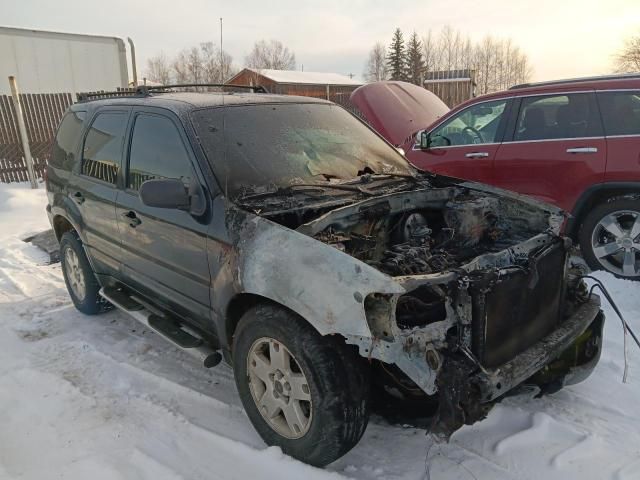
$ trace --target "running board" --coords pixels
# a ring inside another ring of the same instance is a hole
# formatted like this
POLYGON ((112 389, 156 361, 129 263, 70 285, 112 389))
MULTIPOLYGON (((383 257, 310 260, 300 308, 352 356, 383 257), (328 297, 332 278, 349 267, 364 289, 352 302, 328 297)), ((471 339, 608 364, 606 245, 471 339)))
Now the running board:
POLYGON ((102 297, 123 312, 127 314, 174 345, 195 356, 202 362, 206 368, 211 368, 219 364, 222 359, 221 354, 209 346, 203 339, 184 329, 182 325, 177 321, 152 311, 133 297, 120 290, 102 287, 99 292, 102 297))

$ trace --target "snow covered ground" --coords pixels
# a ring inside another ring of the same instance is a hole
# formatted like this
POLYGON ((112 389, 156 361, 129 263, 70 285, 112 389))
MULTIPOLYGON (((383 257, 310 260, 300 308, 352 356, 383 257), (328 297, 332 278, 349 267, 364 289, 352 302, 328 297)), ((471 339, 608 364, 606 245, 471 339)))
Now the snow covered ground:
MULTIPOLYGON (((154 479, 341 479, 426 479, 425 458, 429 443, 423 429, 390 424, 374 416, 360 444, 343 458, 321 471, 284 456, 277 448, 267 448, 254 431, 242 409, 229 368, 221 365, 210 371, 117 311, 91 318, 76 312, 67 295, 59 265, 45 265, 48 256, 20 240, 28 234, 47 228, 45 191, 0 184, 0 479, 154 479)), ((630 383, 622 384, 622 335, 619 321, 607 305, 608 318, 602 362, 588 381, 540 400, 526 394, 508 399, 496 407, 485 421, 457 432, 450 444, 433 446, 429 455, 431 480, 531 479, 636 480, 640 477, 640 351, 630 344, 630 383)), ((633 326, 640 332, 640 285, 599 273, 633 326)))

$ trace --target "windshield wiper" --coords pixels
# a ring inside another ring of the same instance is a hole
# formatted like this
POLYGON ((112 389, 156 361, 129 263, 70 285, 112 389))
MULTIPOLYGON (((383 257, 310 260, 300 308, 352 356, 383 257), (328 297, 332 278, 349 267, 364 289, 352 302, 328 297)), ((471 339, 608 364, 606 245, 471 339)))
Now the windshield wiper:
POLYGON ((371 196, 375 195, 375 193, 359 186, 323 184, 304 183, 306 184, 294 184, 282 187, 278 187, 277 189, 265 192, 251 193, 239 196, 240 200, 262 198, 272 196, 278 196, 287 195, 295 193, 326 193, 326 190, 330 189, 356 192, 371 196))

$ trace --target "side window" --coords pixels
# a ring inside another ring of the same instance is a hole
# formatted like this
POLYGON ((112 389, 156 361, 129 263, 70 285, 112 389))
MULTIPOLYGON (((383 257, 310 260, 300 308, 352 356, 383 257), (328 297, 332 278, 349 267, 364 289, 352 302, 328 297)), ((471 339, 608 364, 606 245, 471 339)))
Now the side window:
POLYGON ((519 141, 554 139, 565 139, 601 136, 602 132, 595 103, 592 94, 586 93, 568 94, 526 97, 522 99, 521 106, 516 125, 514 140, 519 141))
POLYGON ((499 127, 508 100, 498 100, 490 102, 486 102, 472 106, 462 111, 432 131, 430 135, 431 147, 448 146, 455 146, 492 143, 499 141, 497 137, 499 127))
POLYGON ((141 184, 146 180, 159 178, 182 179, 187 185, 193 176, 193 172, 187 151, 180 135, 173 122, 168 118, 152 115, 138 115, 135 121, 129 158, 129 165, 127 187, 134 190, 138 190, 141 184))
POLYGON ((83 151, 83 158, 81 172, 83 174, 112 184, 116 183, 117 175, 120 168, 122 152, 123 139, 127 124, 128 113, 122 112, 105 112, 97 115, 91 126, 85 140, 83 151))
POLYGON ((604 126, 606 136, 625 135, 640 135, 640 91, 633 92, 623 91, 619 92, 603 92, 598 94, 604 126))
POLYGON ((52 155, 50 161, 52 166, 66 170, 71 170, 75 160, 74 155, 75 149, 78 144, 82 131, 82 127, 86 114, 84 111, 69 111, 63 118, 58 129, 53 145, 52 155))

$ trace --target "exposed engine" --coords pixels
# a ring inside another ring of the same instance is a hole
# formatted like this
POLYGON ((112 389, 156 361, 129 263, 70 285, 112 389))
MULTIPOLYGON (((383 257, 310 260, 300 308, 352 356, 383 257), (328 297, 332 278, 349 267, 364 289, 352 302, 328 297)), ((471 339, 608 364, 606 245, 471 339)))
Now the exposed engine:
MULTIPOLYGON (((530 235, 525 222, 515 217, 505 219, 504 208, 495 197, 474 195, 465 193, 447 201, 439 208, 427 208, 405 211, 395 214, 383 208, 370 209, 362 215, 359 222, 346 225, 332 225, 316 234, 315 238, 367 263, 393 277, 434 273, 456 268, 483 253, 502 250, 530 235)), ((402 328, 411 328, 442 320, 446 317, 445 300, 447 296, 446 287, 434 286, 424 286, 400 297, 396 309, 396 322, 402 328)))

